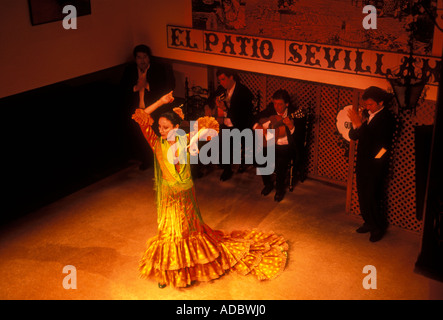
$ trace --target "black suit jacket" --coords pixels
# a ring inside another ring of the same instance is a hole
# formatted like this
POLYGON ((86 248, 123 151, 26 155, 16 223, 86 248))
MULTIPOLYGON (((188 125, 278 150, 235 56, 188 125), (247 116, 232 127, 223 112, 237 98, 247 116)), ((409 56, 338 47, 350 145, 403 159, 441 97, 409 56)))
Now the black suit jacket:
POLYGON ((369 124, 365 122, 357 129, 350 128, 349 135, 350 139, 354 140, 358 140, 357 153, 357 161, 356 165, 358 170, 362 169, 367 170, 375 169, 376 166, 387 165, 389 158, 389 152, 391 148, 395 126, 395 119, 386 106, 385 108, 376 114, 369 124), (375 158, 382 148, 386 149, 388 151, 379 159, 375 158))
POLYGON ((227 113, 227 117, 231 119, 233 125, 240 130, 247 128, 252 128, 253 122, 253 101, 254 97, 250 90, 246 86, 239 82, 237 82, 230 100, 230 106, 227 113))

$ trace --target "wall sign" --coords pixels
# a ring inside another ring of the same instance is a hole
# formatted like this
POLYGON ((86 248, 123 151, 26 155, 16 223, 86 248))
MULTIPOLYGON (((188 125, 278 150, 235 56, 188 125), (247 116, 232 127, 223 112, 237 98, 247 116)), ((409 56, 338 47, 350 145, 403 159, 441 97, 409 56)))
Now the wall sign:
MULTIPOLYGON (((404 53, 371 50, 347 47, 277 39, 252 36, 233 33, 219 32, 167 25, 168 48, 183 50, 189 50, 209 54, 213 54, 294 66, 319 69, 327 71, 340 72, 373 77, 384 78, 388 75, 399 76, 405 73, 408 67, 408 55, 404 53)), ((428 80, 428 85, 438 86, 440 74, 441 59, 435 57, 415 55, 416 61, 414 66, 417 77, 428 80)))

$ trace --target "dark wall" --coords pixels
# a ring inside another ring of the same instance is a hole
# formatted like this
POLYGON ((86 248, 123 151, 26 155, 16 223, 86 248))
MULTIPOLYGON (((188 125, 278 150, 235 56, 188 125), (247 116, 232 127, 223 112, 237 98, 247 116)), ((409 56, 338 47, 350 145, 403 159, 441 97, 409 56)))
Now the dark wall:
POLYGON ((128 165, 129 153, 127 146, 127 133, 124 107, 121 102, 119 83, 124 66, 118 66, 113 68, 1 99, 0 100, 1 123, 0 127, 1 169, 1 223, 9 221, 80 189, 121 169, 128 165))

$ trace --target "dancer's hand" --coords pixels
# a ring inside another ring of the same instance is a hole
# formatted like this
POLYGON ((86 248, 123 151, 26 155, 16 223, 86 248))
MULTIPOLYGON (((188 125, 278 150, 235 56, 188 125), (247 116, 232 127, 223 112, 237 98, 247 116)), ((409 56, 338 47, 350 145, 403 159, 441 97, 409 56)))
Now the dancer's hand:
POLYGON ((174 91, 171 91, 167 94, 166 94, 159 99, 162 103, 162 104, 166 104, 170 103, 174 101, 173 92, 174 91))
POLYGON ((148 114, 150 114, 154 111, 161 106, 165 104, 171 103, 174 99, 173 94, 172 96, 173 91, 171 91, 167 94, 166 94, 163 96, 158 100, 149 106, 144 109, 144 112, 148 114))
POLYGON ((197 156, 199 152, 198 145, 199 138, 199 134, 197 132, 191 139, 188 147, 189 149, 190 154, 193 156, 197 156))
POLYGON ((173 108, 173 110, 183 121, 184 119, 184 115, 183 110, 179 107, 175 107, 177 108, 173 108))

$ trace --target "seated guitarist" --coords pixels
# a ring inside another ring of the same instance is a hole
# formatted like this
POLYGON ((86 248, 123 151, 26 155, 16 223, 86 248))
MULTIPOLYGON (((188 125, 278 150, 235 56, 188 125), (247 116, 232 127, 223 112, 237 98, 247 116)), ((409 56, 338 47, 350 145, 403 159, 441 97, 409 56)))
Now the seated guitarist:
MULTIPOLYGON (((286 90, 280 89, 275 92, 272 97, 272 103, 264 110, 258 114, 256 123, 253 128, 256 129, 266 129, 271 128, 275 130, 275 168, 276 178, 275 184, 276 192, 274 198, 275 201, 280 202, 284 197, 286 189, 285 180, 290 161, 294 158, 294 163, 295 169, 298 169, 301 163, 305 133, 305 117, 300 109, 298 112, 290 102, 290 96, 286 90)), ((271 175, 262 175, 264 186, 261 194, 265 196, 269 194, 274 188, 274 184, 271 175)))

